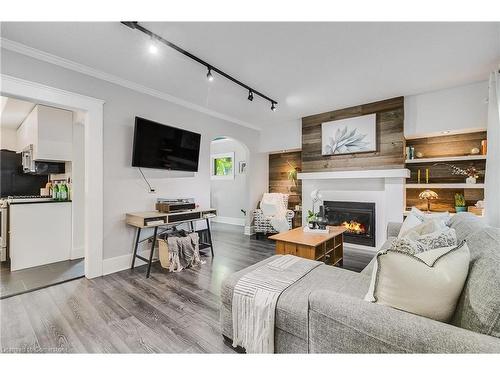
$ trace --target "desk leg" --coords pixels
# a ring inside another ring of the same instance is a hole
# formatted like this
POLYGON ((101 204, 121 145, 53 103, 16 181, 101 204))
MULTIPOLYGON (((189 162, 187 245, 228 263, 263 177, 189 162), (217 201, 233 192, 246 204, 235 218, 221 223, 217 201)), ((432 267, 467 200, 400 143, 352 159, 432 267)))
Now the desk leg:
POLYGON ((140 238, 141 230, 141 228, 137 228, 136 233, 136 238, 134 247, 133 256, 131 267, 131 269, 134 269, 136 254, 137 256, 137 251, 140 238))
POLYGON ((206 222, 208 231, 208 235, 209 243, 210 243, 211 253, 212 257, 214 257, 214 252, 212 238, 211 234, 211 230, 209 220, 210 219, 206 218, 206 222))
POLYGON ((156 244, 158 228, 159 227, 155 226, 154 231, 154 233, 152 239, 151 249, 150 253, 148 266, 147 270, 146 277, 149 278, 151 269, 152 261, 154 250, 155 244, 156 244))

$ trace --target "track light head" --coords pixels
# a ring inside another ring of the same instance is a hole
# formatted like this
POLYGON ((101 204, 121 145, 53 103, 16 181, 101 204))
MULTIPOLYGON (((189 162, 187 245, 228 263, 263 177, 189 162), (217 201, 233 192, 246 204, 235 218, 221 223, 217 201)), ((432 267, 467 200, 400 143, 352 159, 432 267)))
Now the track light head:
POLYGON ((250 89, 249 93, 248 98, 249 101, 253 101, 254 96, 253 98, 253 93, 250 89))
POLYGON ((271 109, 272 111, 276 111, 276 104, 278 103, 272 102, 271 109))
POLYGON ((158 52, 158 46, 157 46, 153 37, 154 36, 151 36, 150 41, 149 48, 148 48, 150 53, 153 54, 157 54, 158 52))
POLYGON ((211 69, 212 68, 208 67, 208 72, 206 76, 207 76, 208 81, 210 81, 210 82, 214 80, 214 76, 212 74, 211 69))
POLYGON ((157 54, 158 52, 158 47, 153 43, 152 42, 149 46, 149 52, 152 54, 157 54))

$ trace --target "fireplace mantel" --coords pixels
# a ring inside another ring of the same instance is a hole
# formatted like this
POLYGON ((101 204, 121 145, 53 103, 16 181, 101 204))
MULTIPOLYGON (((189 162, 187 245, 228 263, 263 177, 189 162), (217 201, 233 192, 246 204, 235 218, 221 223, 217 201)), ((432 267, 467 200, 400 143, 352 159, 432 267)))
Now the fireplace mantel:
POLYGON ((297 178, 303 180, 346 179, 359 179, 382 178, 410 178, 410 173, 409 169, 402 168, 404 169, 391 169, 369 170, 358 170, 340 171, 318 172, 298 173, 297 178))

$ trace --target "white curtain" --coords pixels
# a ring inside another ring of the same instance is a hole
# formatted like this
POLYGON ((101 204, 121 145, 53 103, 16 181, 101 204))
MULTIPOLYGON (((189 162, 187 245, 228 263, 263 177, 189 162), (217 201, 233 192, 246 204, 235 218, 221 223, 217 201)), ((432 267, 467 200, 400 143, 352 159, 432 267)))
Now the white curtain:
POLYGON ((486 219, 489 225, 495 227, 500 227, 500 88, 499 75, 498 71, 490 74, 489 88, 488 111, 488 124, 487 133, 488 143, 486 167, 485 190, 485 213, 486 219))

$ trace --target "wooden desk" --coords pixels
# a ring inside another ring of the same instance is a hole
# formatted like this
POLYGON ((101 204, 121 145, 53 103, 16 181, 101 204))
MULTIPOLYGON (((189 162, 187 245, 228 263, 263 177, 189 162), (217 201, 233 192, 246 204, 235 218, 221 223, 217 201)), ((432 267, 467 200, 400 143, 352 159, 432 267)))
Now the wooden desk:
POLYGON ((216 209, 203 210, 199 209, 192 210, 169 213, 164 213, 156 211, 136 212, 126 214, 126 223, 136 228, 136 233, 133 256, 131 267, 133 270, 135 263, 135 259, 138 258, 148 264, 146 275, 149 279, 153 258, 154 248, 156 243, 158 234, 167 232, 169 229, 181 224, 188 223, 193 232, 194 228, 193 222, 201 220, 206 220, 207 230, 208 242, 199 242, 200 249, 202 249, 210 247, 212 258, 214 255, 212 238, 209 219, 216 216, 216 209), (139 243, 152 239, 152 241, 149 258, 143 257, 137 253, 139 243), (142 229, 153 228, 153 235, 142 239, 140 238, 142 229), (158 230, 161 226, 164 230, 159 233, 158 230))
POLYGON ((274 235, 268 238, 276 241, 276 245, 275 254, 290 254, 309 259, 321 261, 325 264, 343 266, 343 234, 347 228, 329 226, 329 234, 304 233, 302 227, 296 228, 286 232, 274 235))

